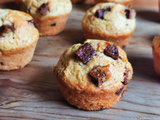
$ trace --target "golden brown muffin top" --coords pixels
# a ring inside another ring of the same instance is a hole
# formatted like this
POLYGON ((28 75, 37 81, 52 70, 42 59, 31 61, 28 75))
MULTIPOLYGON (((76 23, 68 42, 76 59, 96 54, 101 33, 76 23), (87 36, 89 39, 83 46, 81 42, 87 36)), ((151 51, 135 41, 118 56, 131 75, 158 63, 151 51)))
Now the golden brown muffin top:
POLYGON ((64 15, 70 13, 72 8, 72 5, 70 0, 16 0, 19 4, 22 10, 26 11, 30 14, 35 17, 48 17, 52 16, 51 17, 55 16, 64 15))
POLYGON ((55 74, 58 79, 62 79, 70 88, 79 90, 98 91, 102 91, 100 92, 106 91, 110 91, 110 89, 115 88, 117 88, 114 86, 120 86, 120 88, 125 81, 124 80, 126 76, 124 75, 127 74, 128 76, 128 80, 130 80, 132 76, 133 71, 130 63, 128 62, 126 54, 120 47, 113 45, 113 43, 108 42, 101 40, 90 40, 90 39, 86 41, 85 40, 84 44, 76 44, 71 47, 64 52, 61 56, 59 61, 54 69, 55 74), (99 76, 101 77, 100 80, 98 76, 98 79, 101 81, 96 83, 97 71, 100 71, 100 73, 104 74, 99 76), (79 54, 83 54, 84 52, 84 56, 83 57, 79 54), (82 57, 77 57, 77 55, 81 56, 82 57), (91 56, 88 59, 87 56, 91 56), (87 49, 86 51, 84 50, 87 49))
POLYGON ((38 40, 39 36, 39 32, 38 31, 36 27, 35 29, 34 22, 33 18, 30 15, 23 12, 13 10, 5 9, 0 9, 0 54, 1 54, 5 52, 10 52, 15 51, 19 49, 23 49, 29 46, 33 43, 38 40))
POLYGON ((135 12, 132 8, 131 10, 122 5, 113 3, 100 3, 95 6, 87 11, 83 19, 82 24, 83 28, 87 29, 88 30, 93 32, 94 33, 99 33, 104 34, 110 36, 116 37, 118 36, 127 35, 131 33, 135 28, 136 24, 135 17, 135 12))

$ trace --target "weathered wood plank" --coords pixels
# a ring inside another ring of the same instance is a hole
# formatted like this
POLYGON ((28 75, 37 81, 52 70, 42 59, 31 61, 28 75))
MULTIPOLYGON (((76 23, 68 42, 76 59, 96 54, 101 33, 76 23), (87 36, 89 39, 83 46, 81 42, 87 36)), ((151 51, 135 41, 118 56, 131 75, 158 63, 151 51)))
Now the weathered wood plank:
MULTIPOLYGON (((17 119, 26 120, 41 119, 39 120, 68 119, 75 119, 82 120, 91 119, 95 120, 104 119, 117 119, 121 120, 142 119, 160 119, 160 79, 155 75, 153 65, 151 43, 154 36, 160 32, 160 21, 158 15, 158 9, 150 7, 148 8, 144 7, 136 7, 137 13, 137 27, 131 39, 130 44, 125 50, 127 52, 129 60, 132 64, 134 69, 134 73, 133 80, 129 84, 127 88, 128 90, 125 94, 122 100, 117 103, 113 108, 105 110, 99 111, 83 111, 78 109, 71 106, 64 100, 59 91, 57 87, 55 79, 52 72, 52 65, 56 64, 62 52, 67 48, 76 43, 81 42, 81 43, 85 40, 81 27, 81 21, 87 9, 94 5, 90 4, 88 5, 75 5, 69 19, 67 23, 66 29, 60 34, 55 36, 51 36, 41 37, 38 43, 35 53, 34 57, 31 63, 21 70, 8 72, 6 71, 0 71, 0 119, 5 120, 13 120, 17 119)), ((1 0, 0 3, 5 3, 5 0, 1 0)), ((4 6, 4 4, 1 4, 0 6, 4 6)), ((10 1, 10 3, 6 5, 11 5, 10 1)))

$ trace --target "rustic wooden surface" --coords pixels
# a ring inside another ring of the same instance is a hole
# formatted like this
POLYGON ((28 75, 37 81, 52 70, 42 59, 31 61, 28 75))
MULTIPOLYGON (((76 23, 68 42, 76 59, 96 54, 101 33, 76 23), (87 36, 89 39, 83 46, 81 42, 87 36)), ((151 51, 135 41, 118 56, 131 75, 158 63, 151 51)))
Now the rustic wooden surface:
MULTIPOLYGON (((89 119, 93 120, 104 119, 132 120, 133 119, 156 120, 160 120, 160 79, 155 75, 153 66, 151 44, 153 37, 159 33, 160 33, 160 20, 158 14, 158 7, 134 7, 137 11, 137 27, 131 39, 130 44, 125 50, 127 52, 130 63, 131 62, 134 69, 134 73, 133 80, 129 84, 127 88, 128 90, 125 94, 122 100, 117 103, 113 108, 100 111, 83 111, 78 109, 71 106, 64 100, 59 91, 56 84, 56 81, 52 72, 52 65, 56 64, 62 52, 67 48, 76 43, 85 41, 81 27, 81 21, 84 14, 87 9, 94 5, 75 5, 67 23, 67 25, 64 31, 58 35, 54 36, 41 37, 38 43, 35 53, 34 57, 31 63, 21 70, 13 71, 0 71, 0 120, 14 120, 18 119, 22 120, 35 119, 47 120, 60 119, 73 119, 84 120, 89 119)), ((1 0, 0 3, 1 7, 8 8, 15 8, 12 0, 1 0)))

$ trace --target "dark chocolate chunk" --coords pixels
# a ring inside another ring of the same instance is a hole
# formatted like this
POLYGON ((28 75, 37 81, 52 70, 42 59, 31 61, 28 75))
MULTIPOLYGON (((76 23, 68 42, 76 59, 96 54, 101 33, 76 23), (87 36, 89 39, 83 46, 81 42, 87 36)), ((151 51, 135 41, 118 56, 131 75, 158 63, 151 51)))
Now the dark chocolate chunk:
POLYGON ((0 37, 4 36, 3 35, 3 34, 8 33, 14 30, 13 27, 12 25, 12 27, 8 25, 4 25, 0 27, 0 37))
POLYGON ((116 92, 117 95, 120 95, 124 88, 123 86, 121 89, 116 92))
POLYGON ((4 63, 2 62, 0 62, 0 66, 1 64, 3 67, 4 63))
POLYGON ((125 85, 129 84, 128 83, 129 72, 131 71, 128 71, 124 73, 124 81, 122 83, 125 85))
POLYGON ((81 61, 82 59, 82 61, 85 65, 93 55, 96 55, 96 52, 89 43, 87 43, 85 44, 78 49, 78 51, 76 51, 76 54, 81 61))
POLYGON ((98 85, 98 87, 102 85, 103 81, 102 80, 106 75, 103 73, 101 72, 103 71, 97 70, 96 69, 89 72, 89 74, 95 79, 91 80, 96 84, 98 85))
POLYGON ((100 9, 96 11, 95 16, 99 18, 104 19, 103 16, 106 12, 111 11, 111 8, 106 8, 108 9, 100 9))
POLYGON ((126 8, 125 13, 127 19, 132 19, 133 17, 133 15, 131 14, 133 14, 131 10, 127 9, 126 8))
POLYGON ((111 57, 116 60, 119 58, 119 53, 117 47, 114 45, 109 45, 105 48, 104 53, 105 55, 111 57))
POLYGON ((89 72, 90 76, 94 77, 93 78, 92 80, 98 87, 102 85, 103 83, 104 82, 111 77, 111 72, 109 70, 109 66, 101 66, 103 67, 99 66, 94 68, 89 72))
POLYGON ((56 26, 56 23, 54 23, 49 26, 56 26))
POLYGON ((36 28, 38 28, 36 23, 34 19, 30 19, 32 20, 28 20, 28 22, 33 24, 35 27, 36 28))
POLYGON ((38 11, 39 11, 41 15, 45 16, 49 10, 49 4, 47 3, 45 3, 41 5, 38 9, 38 11))

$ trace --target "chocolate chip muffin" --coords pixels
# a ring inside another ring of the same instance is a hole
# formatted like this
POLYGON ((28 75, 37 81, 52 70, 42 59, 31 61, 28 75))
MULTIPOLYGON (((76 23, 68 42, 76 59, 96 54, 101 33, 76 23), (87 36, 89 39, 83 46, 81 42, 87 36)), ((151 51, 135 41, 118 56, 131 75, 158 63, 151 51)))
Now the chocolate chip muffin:
POLYGON ((84 17, 82 22, 82 26, 84 33, 85 37, 88 39, 100 39, 108 41, 120 46, 120 47, 124 47, 127 46, 129 41, 130 37, 134 31, 136 25, 135 16, 135 12, 133 9, 129 9, 124 6, 119 4, 109 3, 100 3, 95 6, 87 11, 84 17))
POLYGON ((153 58, 154 64, 154 68, 157 75, 160 76, 160 35, 156 35, 158 36, 155 36, 154 40, 153 38, 152 47, 153 58))
POLYGON ((0 9, 0 70, 11 70, 23 68, 24 66, 30 62, 33 56, 36 45, 39 38, 39 33, 37 29, 34 25, 34 21, 32 17, 28 14, 23 12, 10 10, 6 9, 0 9))
POLYGON ((73 4, 81 4, 85 2, 85 0, 71 0, 73 4))
POLYGON ((72 5, 70 0, 15 0, 17 4, 20 8, 22 10, 27 12, 31 15, 32 15, 35 20, 37 24, 40 35, 55 35, 59 33, 64 30, 66 23, 67 20, 72 8, 72 5))
POLYGON ((128 7, 128 6, 132 6, 131 5, 133 1, 134 0, 95 0, 96 5, 98 3, 106 2, 110 2, 118 4, 120 4, 124 5, 128 7))
POLYGON ((121 99, 126 89, 127 84, 131 80, 133 72, 131 64, 128 62, 126 54, 121 48, 113 44, 113 43, 101 40, 93 40, 89 39, 82 44, 76 44, 71 47, 64 52, 60 58, 57 64, 54 68, 54 74, 57 80, 59 89, 66 100, 72 105, 84 110, 99 110, 107 108, 111 108, 115 103, 121 99))

